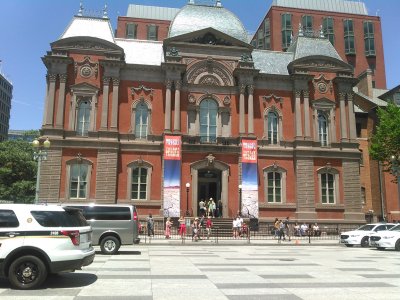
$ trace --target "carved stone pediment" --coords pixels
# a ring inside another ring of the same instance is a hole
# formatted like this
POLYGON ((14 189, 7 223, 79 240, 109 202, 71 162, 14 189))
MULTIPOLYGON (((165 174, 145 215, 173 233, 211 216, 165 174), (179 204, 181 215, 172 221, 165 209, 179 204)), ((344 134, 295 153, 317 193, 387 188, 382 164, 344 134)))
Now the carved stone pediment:
POLYGON ((338 72, 347 74, 352 75, 353 73, 353 67, 350 65, 338 59, 324 56, 310 56, 295 60, 288 64, 288 69, 290 74, 305 73, 309 71, 321 71, 333 73, 338 73, 338 72))
POLYGON ((198 61, 190 66, 186 73, 186 81, 190 84, 206 85, 219 86, 234 86, 234 80, 232 75, 232 71, 227 68, 226 66, 219 62, 214 60, 210 57, 205 60, 198 61))

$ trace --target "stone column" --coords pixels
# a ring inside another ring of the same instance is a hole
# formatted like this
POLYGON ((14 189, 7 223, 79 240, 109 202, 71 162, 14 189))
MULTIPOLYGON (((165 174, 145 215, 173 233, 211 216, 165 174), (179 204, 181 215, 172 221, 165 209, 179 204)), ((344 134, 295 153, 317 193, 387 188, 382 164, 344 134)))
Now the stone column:
POLYGON ((296 135, 296 139, 300 138, 303 136, 302 131, 301 112, 301 90, 295 90, 295 123, 296 135))
POLYGON ((49 74, 49 88, 47 104, 45 124, 43 125, 48 125, 52 126, 53 124, 54 112, 55 92, 55 88, 57 76, 57 74, 49 74))
POLYGON ((348 106, 349 124, 350 140, 354 142, 356 139, 357 138, 356 133, 356 125, 353 100, 353 94, 351 93, 347 93, 348 106))
POLYGON ((177 80, 176 82, 175 80, 175 98, 174 117, 174 131, 179 132, 180 132, 181 124, 180 125, 181 121, 180 113, 181 115, 180 106, 180 94, 182 83, 182 81, 181 80, 177 80))
POLYGON ((304 89, 303 93, 304 99, 304 126, 305 124, 304 131, 304 135, 306 139, 311 139, 310 120, 310 116, 309 111, 310 113, 309 104, 309 91, 305 91, 304 89))
POLYGON ((102 104, 101 123, 100 130, 107 130, 108 128, 108 115, 109 95, 109 87, 110 77, 103 77, 103 89, 102 104))
POLYGON ((59 128, 63 128, 64 113, 65 99, 65 91, 67 76, 67 74, 60 74, 59 76, 60 82, 60 86, 59 91, 57 108, 56 117, 56 127, 59 128))
POLYGON ((345 101, 346 93, 341 92, 339 93, 340 105, 340 117, 341 135, 341 141, 343 142, 347 141, 347 118, 346 114, 345 101))
POLYGON ((112 106, 111 125, 111 129, 113 130, 117 130, 118 124, 118 105, 119 91, 119 87, 120 79, 118 78, 112 78, 113 84, 112 102, 112 106))
POLYGON ((242 84, 241 84, 239 88, 240 88, 239 108, 239 135, 241 135, 245 134, 245 96, 244 96, 246 85, 242 84))
POLYGON ((49 76, 47 73, 45 77, 46 79, 46 93, 45 98, 44 111, 42 119, 42 125, 44 125, 46 124, 47 110, 48 102, 49 86, 49 76))
POLYGON ((166 89, 165 108, 165 126, 164 131, 169 132, 171 131, 171 92, 172 82, 171 80, 167 80, 166 83, 166 89))
POLYGON ((249 92, 248 99, 248 134, 250 135, 254 135, 254 102, 253 97, 254 89, 254 85, 249 85, 248 88, 248 94, 249 92))

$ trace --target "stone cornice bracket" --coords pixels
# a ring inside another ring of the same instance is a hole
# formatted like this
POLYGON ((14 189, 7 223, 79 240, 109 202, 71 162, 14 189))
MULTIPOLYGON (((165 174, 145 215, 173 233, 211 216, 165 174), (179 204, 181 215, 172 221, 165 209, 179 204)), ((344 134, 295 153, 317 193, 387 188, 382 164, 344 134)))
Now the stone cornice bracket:
POLYGON ((153 88, 149 88, 143 85, 139 85, 138 87, 131 87, 131 94, 133 95, 135 93, 141 93, 139 92, 149 93, 152 97, 154 93, 154 89, 153 88))
POLYGON ((74 63, 74 67, 75 77, 78 73, 78 68, 81 77, 88 78, 92 77, 94 73, 96 79, 98 75, 99 63, 98 63, 91 61, 90 56, 85 56, 83 60, 83 61, 74 63))
POLYGON ((280 102, 278 103, 283 104, 283 99, 284 101, 283 97, 279 97, 274 94, 269 94, 271 95, 266 96, 268 95, 262 96, 262 98, 264 101, 265 102, 271 102, 269 101, 273 100, 276 102, 280 102))
POLYGON ((210 153, 210 154, 206 156, 207 162, 207 166, 211 167, 212 166, 214 165, 215 157, 214 158, 213 154, 210 153))
POLYGON ((69 57, 61 56, 45 55, 47 56, 42 57, 42 60, 48 70, 51 70, 52 66, 57 64, 61 64, 68 65, 72 63, 73 63, 73 59, 69 57))

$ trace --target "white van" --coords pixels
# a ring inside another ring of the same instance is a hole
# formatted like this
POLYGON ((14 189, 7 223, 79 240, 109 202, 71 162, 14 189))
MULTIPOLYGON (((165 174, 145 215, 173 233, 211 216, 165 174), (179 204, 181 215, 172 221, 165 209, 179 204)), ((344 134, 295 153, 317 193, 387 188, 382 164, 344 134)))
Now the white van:
POLYGON ((140 242, 139 233, 139 225, 137 212, 135 205, 109 204, 82 204, 74 203, 72 204, 63 204, 63 206, 75 207, 81 209, 84 216, 88 222, 92 227, 93 232, 92 239, 93 245, 99 245, 103 254, 113 254, 117 253, 121 245, 128 245, 137 244, 140 242))

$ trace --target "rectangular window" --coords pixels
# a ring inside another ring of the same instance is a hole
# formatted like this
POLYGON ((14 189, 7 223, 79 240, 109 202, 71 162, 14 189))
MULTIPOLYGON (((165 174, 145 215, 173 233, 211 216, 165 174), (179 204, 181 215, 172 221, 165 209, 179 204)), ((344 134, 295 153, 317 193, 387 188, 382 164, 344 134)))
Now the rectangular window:
POLYGON ((312 35, 313 33, 313 21, 312 16, 304 15, 302 18, 302 26, 304 35, 312 35))
POLYGON ((131 199, 134 200, 146 200, 147 198, 147 169, 145 168, 136 168, 132 170, 132 180, 131 195, 131 199))
POLYGON ((137 24, 131 23, 127 23, 126 26, 126 38, 129 39, 136 39, 137 37, 137 24))
POLYGON ((325 173, 321 175, 321 181, 322 203, 327 204, 333 204, 335 203, 334 190, 334 174, 325 173))
POLYGON ((332 17, 327 17, 323 19, 323 32, 325 37, 330 41, 333 46, 334 44, 334 22, 332 17))
POLYGON ((350 55, 355 54, 355 46, 354 33, 353 20, 347 19, 345 20, 344 21, 344 35, 345 49, 345 53, 346 55, 350 55))
POLYGON ((70 198, 82 199, 86 199, 87 191, 87 181, 88 165, 84 164, 73 164, 75 165, 71 165, 70 172, 71 173, 70 178, 70 198))
POLYGON ((150 40, 154 40, 154 41, 158 40, 158 26, 154 25, 148 25, 147 28, 148 32, 147 33, 147 39, 150 40))
POLYGON ((374 41, 374 25, 372 21, 365 21, 364 24, 364 37, 365 51, 365 55, 368 56, 374 56, 376 55, 374 41))
POLYGON ((282 202, 281 183, 281 174, 277 172, 269 172, 267 178, 268 178, 267 185, 268 183, 267 194, 267 199, 268 203, 280 203, 282 202))
POLYGON ((270 30, 270 20, 268 17, 265 21, 264 26, 264 49, 270 50, 271 48, 270 30))
POLYGON ((263 44, 263 37, 264 37, 262 28, 261 27, 258 31, 257 37, 258 35, 257 42, 257 48, 259 49, 263 49, 264 45, 263 44))
POLYGON ((288 48, 289 47, 291 43, 292 31, 292 15, 287 13, 286 14, 282 14, 281 22, 282 32, 282 47, 284 50, 288 48))

